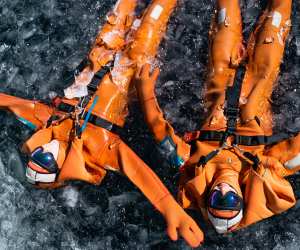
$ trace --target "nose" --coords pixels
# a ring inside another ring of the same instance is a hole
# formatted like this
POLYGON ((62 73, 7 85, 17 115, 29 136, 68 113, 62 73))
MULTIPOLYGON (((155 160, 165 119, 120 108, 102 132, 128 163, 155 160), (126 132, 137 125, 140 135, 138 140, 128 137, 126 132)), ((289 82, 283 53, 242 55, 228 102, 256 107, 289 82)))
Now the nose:
POLYGON ((231 190, 229 185, 225 183, 221 183, 219 186, 221 193, 223 196, 229 191, 231 190))

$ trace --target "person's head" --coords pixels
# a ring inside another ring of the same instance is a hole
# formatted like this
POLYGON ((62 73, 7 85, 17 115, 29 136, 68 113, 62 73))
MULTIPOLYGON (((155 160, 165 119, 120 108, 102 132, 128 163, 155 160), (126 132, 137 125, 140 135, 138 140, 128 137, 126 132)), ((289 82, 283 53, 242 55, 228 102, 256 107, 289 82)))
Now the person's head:
POLYGON ((208 196, 207 205, 207 209, 208 217, 210 221, 218 233, 224 233, 233 230, 239 223, 242 219, 243 215, 243 200, 240 193, 230 185, 225 182, 221 182, 212 188, 208 196))
POLYGON ((38 182, 43 183, 51 183, 55 181, 59 168, 60 168, 65 157, 64 149, 61 144, 58 140, 53 140, 48 143, 43 145, 36 148, 31 152, 29 161, 27 165, 26 172, 26 177, 28 182, 35 184, 38 182))

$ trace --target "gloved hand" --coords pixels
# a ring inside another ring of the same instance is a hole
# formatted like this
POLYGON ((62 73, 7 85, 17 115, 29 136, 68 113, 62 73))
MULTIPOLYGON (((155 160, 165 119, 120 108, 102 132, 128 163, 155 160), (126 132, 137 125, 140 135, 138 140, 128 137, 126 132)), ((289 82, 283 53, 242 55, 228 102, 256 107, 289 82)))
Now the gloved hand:
POLYGON ((155 91, 155 85, 160 72, 159 68, 155 68, 151 75, 150 73, 151 65, 149 64, 145 64, 139 69, 137 71, 135 78, 135 84, 139 97, 140 100, 146 101, 146 100, 154 98, 155 96, 154 89, 155 91))
POLYGON ((178 234, 182 236, 188 244, 192 247, 197 247, 203 242, 204 238, 203 233, 195 222, 179 205, 174 199, 171 195, 167 195, 161 200, 156 204, 156 206, 164 217, 166 221, 167 225, 167 232, 170 238, 175 242, 178 238, 178 234))

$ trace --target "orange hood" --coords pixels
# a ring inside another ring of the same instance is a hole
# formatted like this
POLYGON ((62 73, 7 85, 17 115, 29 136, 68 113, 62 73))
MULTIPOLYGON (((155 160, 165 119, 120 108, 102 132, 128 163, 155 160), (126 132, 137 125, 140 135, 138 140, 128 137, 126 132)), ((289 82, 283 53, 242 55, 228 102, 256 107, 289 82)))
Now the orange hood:
POLYGON ((292 207, 295 203, 295 197, 290 183, 280 176, 269 166, 261 164, 255 172, 249 163, 239 160, 236 162, 233 157, 232 163, 217 163, 218 159, 210 161, 205 167, 199 167, 191 166, 185 172, 181 178, 179 190, 179 201, 184 208, 199 209, 207 220, 207 196, 210 190, 221 182, 225 182, 232 186, 244 200, 244 213, 243 218, 238 228, 244 227, 263 219, 282 212, 292 207))

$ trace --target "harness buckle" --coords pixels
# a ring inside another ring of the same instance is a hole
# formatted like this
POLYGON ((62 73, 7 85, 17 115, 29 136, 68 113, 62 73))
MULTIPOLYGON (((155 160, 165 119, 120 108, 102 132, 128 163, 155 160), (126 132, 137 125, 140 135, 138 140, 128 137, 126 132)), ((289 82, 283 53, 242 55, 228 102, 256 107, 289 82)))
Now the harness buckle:
POLYGON ((230 107, 226 107, 225 109, 225 113, 226 117, 230 118, 234 118, 238 117, 239 112, 239 108, 230 107))

